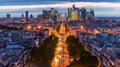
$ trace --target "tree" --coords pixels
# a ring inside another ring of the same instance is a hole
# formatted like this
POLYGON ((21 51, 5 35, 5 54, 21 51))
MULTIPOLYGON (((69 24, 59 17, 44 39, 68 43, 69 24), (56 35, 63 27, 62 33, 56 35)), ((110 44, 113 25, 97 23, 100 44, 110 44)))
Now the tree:
POLYGON ((42 67, 40 66, 45 67, 51 67, 51 63, 54 57, 55 53, 56 44, 58 43, 58 37, 53 34, 51 35, 43 41, 43 44, 39 47, 33 47, 30 53, 31 57, 28 61, 28 62, 33 63, 39 67, 42 67))
POLYGON ((68 36, 66 39, 67 46, 68 52, 70 56, 70 58, 74 59, 73 60, 68 67, 97 67, 97 66, 99 63, 98 59, 96 58, 98 57, 93 56, 88 52, 84 50, 84 46, 81 44, 83 43, 79 43, 79 40, 73 36, 68 36))
POLYGON ((84 48, 80 42, 79 44, 79 40, 73 36, 68 36, 66 39, 66 43, 68 44, 67 48, 70 56, 75 60, 79 60, 81 54, 84 50, 84 48))
POLYGON ((85 51, 81 54, 81 56, 79 60, 76 60, 72 61, 68 67, 97 67, 99 63, 99 62, 96 56, 92 56, 89 52, 85 51))
POLYGON ((75 60, 71 62, 69 66, 66 67, 84 67, 78 62, 80 61, 75 60))
POLYGON ((81 56, 80 61, 79 59, 80 63, 81 64, 85 67, 97 67, 99 63, 99 62, 96 56, 92 56, 89 52, 86 51, 85 50, 81 56))
POLYGON ((66 43, 68 44, 73 43, 75 44, 77 41, 78 43, 78 39, 71 35, 72 36, 68 36, 66 39, 66 43))

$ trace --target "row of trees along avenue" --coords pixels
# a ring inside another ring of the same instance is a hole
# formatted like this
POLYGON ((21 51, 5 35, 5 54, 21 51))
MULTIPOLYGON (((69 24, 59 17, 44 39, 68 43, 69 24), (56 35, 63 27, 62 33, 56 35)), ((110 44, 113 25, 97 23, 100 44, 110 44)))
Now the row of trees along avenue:
POLYGON ((66 38, 67 48, 68 52, 70 56, 70 65, 69 63, 68 67, 97 67, 99 64, 99 62, 96 56, 92 56, 89 52, 85 51, 84 46, 83 47, 82 43, 80 43, 78 38, 76 38, 73 36, 69 36, 66 38))
MULTIPOLYGON (((28 61, 28 63, 36 65, 36 67, 51 67, 51 63, 54 57, 55 53, 55 49, 58 42, 58 37, 53 34, 52 33, 49 37, 44 40, 42 45, 40 47, 36 47, 32 48, 31 53, 30 52, 31 57, 28 61)), ((35 66, 34 65, 34 67, 35 67, 35 66)))

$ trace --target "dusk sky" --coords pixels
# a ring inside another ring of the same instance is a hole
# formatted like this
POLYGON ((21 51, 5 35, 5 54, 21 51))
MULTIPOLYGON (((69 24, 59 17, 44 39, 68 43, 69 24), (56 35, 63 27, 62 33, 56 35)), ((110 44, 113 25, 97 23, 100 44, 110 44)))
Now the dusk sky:
POLYGON ((53 7, 59 10, 59 12, 67 12, 67 9, 65 8, 72 7, 73 4, 77 5, 75 6, 80 8, 84 7, 88 9, 88 10, 90 9, 94 9, 95 13, 96 16, 99 17, 120 17, 120 0, 0 0, 0 17, 5 17, 6 14, 9 13, 13 16, 16 17, 20 17, 22 13, 23 13, 27 10, 35 16, 38 14, 41 14, 43 9, 48 9, 52 7, 53 7))

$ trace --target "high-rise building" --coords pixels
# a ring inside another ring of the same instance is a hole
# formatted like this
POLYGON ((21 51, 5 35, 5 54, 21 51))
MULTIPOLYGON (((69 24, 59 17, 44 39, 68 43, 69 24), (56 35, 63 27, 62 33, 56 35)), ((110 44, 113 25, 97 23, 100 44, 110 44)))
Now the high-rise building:
POLYGON ((34 18, 33 17, 33 14, 30 14, 30 19, 34 18))
POLYGON ((30 21, 29 20, 29 14, 27 10, 25 13, 26 18, 26 22, 30 21))
POLYGON ((43 19, 49 19, 49 11, 47 10, 43 10, 43 15, 42 13, 43 19))
POLYGON ((83 8, 81 10, 81 18, 84 20, 86 20, 86 10, 87 9, 83 8))
POLYGON ((21 14, 21 23, 24 23, 25 21, 24 14, 21 14))
POLYGON ((72 10, 71 16, 71 20, 78 20, 79 19, 79 15, 78 10, 74 10, 73 12, 72 10))
POLYGON ((24 14, 21 14, 21 18, 23 19, 24 18, 24 14))
POLYGON ((6 14, 6 17, 9 21, 11 17, 11 15, 10 14, 6 14))
POLYGON ((74 11, 75 10, 76 10, 75 4, 74 3, 72 7, 74 11))
POLYGON ((10 18, 11 18, 10 14, 6 14, 7 23, 8 22, 10 22, 10 18))
POLYGON ((92 18, 94 18, 94 10, 91 9, 90 11, 91 17, 92 18))
POLYGON ((71 19, 72 9, 73 8, 68 8, 68 19, 71 19))
POLYGON ((51 8, 49 17, 53 22, 57 22, 57 16, 58 18, 57 14, 58 16, 58 11, 53 8, 51 8))
POLYGON ((91 19, 91 15, 90 12, 86 12, 86 20, 87 20, 91 19))
POLYGON ((51 11, 51 15, 54 15, 56 12, 57 11, 53 8, 52 7, 50 13, 51 11))
POLYGON ((94 19, 94 12, 91 8, 90 11, 86 12, 86 20, 93 21, 94 19))

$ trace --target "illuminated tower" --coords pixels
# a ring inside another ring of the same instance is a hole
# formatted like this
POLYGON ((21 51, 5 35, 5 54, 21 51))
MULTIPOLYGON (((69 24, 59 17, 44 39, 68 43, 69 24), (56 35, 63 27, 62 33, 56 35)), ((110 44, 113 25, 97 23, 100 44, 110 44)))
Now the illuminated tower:
POLYGON ((79 15, 78 10, 74 10, 73 12, 72 10, 71 16, 71 20, 78 20, 79 19, 79 15))

